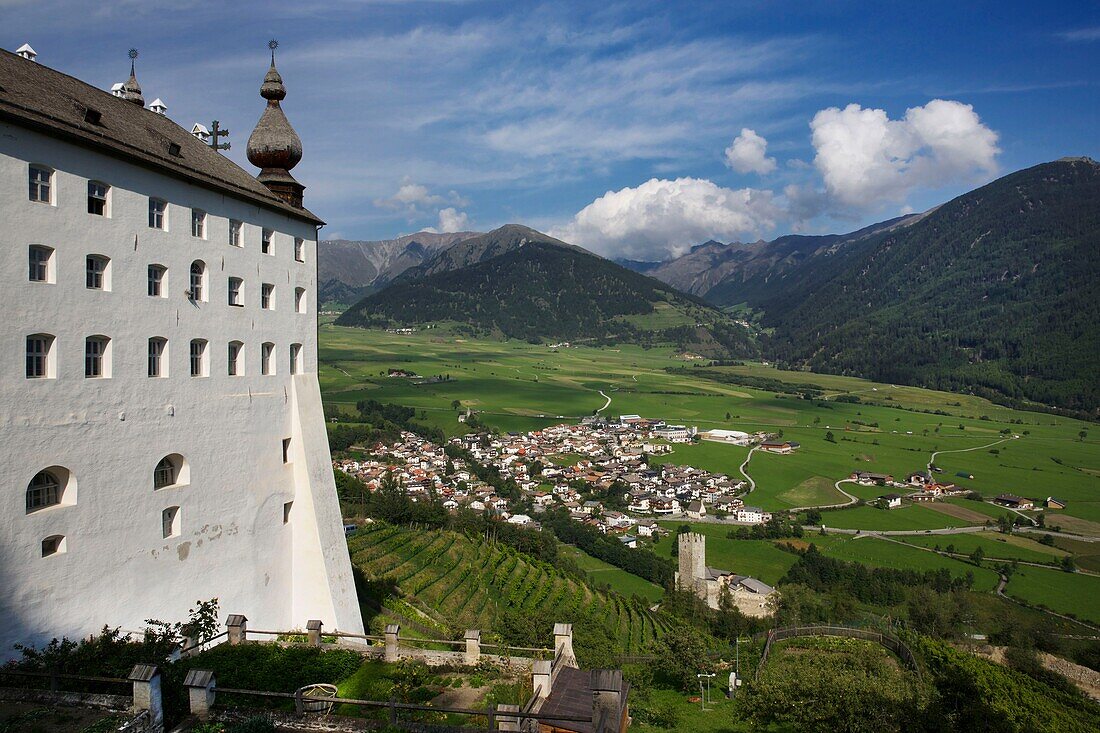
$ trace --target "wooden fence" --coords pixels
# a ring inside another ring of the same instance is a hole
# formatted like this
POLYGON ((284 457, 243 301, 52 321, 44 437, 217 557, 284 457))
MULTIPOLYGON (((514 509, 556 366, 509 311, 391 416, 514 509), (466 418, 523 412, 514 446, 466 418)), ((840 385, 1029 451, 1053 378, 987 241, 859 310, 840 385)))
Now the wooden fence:
POLYGON ((892 652, 920 678, 921 671, 915 655, 901 640, 891 635, 871 630, 844 626, 822 625, 796 626, 769 630, 766 634, 765 646, 755 673, 755 679, 759 678, 760 673, 766 663, 773 642, 791 638, 829 636, 859 639, 877 643, 892 652))

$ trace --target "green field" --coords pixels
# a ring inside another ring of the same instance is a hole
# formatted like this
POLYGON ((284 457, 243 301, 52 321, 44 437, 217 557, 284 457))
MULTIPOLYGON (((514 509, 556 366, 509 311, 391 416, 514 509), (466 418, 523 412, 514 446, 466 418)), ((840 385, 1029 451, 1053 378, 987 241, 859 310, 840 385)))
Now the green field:
POLYGON ((922 535, 899 537, 905 543, 946 550, 950 544, 954 552, 968 555, 980 546, 987 560, 1014 560, 1050 564, 1055 564, 1068 553, 1055 547, 1049 547, 1026 537, 1014 535, 1005 535, 994 532, 984 532, 979 534, 935 535, 922 535))
MULTIPOLYGON (((631 346, 552 348, 513 341, 470 340, 443 327, 405 335, 324 325, 320 327, 319 372, 326 407, 351 410, 358 400, 371 399, 414 407, 420 419, 453 436, 467 431, 452 403, 477 411, 480 421, 503 431, 524 431, 578 419, 605 405, 600 390, 612 398, 605 415, 635 413, 700 427, 773 432, 802 445, 791 455, 754 453, 747 469, 758 485, 745 501, 772 511, 844 501, 832 484, 856 470, 890 473, 899 478, 925 467, 935 450, 941 478, 991 497, 1006 491, 1040 500, 1052 495, 1068 502, 1067 509, 1046 515, 1047 525, 1087 536, 1100 536, 1100 429, 1082 421, 1001 407, 977 397, 879 383, 848 377, 784 371, 760 364, 713 368, 734 378, 763 377, 791 383, 812 384, 825 391, 825 399, 809 400, 750 387, 701 378, 672 349, 631 346), (431 384, 385 376, 390 368, 402 368, 423 376, 442 375, 449 379, 431 384), (860 398, 860 403, 834 401, 843 394, 860 398), (973 473, 974 480, 955 477, 958 472, 973 473)), ((885 512, 868 506, 823 513, 827 526, 864 530, 926 530, 982 524, 1005 514, 1005 510, 985 503, 953 498, 935 508, 916 504, 885 512)), ((828 537, 830 553, 872 565, 936 567, 945 562, 954 573, 974 570, 979 588, 992 589, 996 580, 992 572, 883 540, 828 537)), ((774 584, 795 559, 764 540, 725 545, 727 526, 698 525, 712 539, 708 551, 710 565, 753 575, 774 584)), ((676 446, 668 461, 723 472, 736 479, 748 450, 734 446, 706 442, 676 446)), ((1085 606, 1100 607, 1089 576, 1053 573, 1085 606)), ((986 547, 988 556, 1037 561, 1035 543, 986 547)), ((997 542, 964 535, 940 537, 913 535, 914 544, 997 542)), ((1083 569, 1097 565, 1095 544, 1079 542, 1064 548, 1080 556, 1083 569)), ((606 582, 628 593, 645 581, 605 570, 606 582)), ((892 489, 843 484, 844 490, 868 501, 892 489)), ((1029 596, 1027 578, 1012 581, 1029 596)), ((671 554, 667 540, 656 551, 671 554)))
POLYGON ((497 615, 505 609, 535 612, 547 611, 559 616, 562 622, 573 622, 573 614, 581 610, 597 611, 601 618, 607 617, 617 629, 623 651, 641 651, 667 628, 664 619, 618 593, 597 592, 552 567, 503 546, 450 531, 420 531, 378 523, 354 533, 348 541, 352 563, 369 580, 388 580, 396 584, 405 602, 413 605, 434 624, 455 635, 468 628, 490 630, 497 615))
MULTIPOLYGON (((925 530, 967 526, 976 523, 941 513, 921 504, 911 504, 888 510, 868 505, 822 513, 822 522, 828 527, 843 529, 876 530, 925 530)), ((845 484, 846 488, 851 485, 845 484)))
POLYGON ((664 590, 657 585, 642 578, 589 555, 578 548, 564 544, 561 549, 563 553, 572 560, 599 585, 608 584, 615 592, 628 597, 635 595, 654 603, 659 602, 664 590))
POLYGON ((1100 623, 1100 577, 1032 567, 1022 566, 1012 576, 1005 591, 1010 596, 1018 598, 1026 602, 1095 623, 1100 623))
POLYGON ((936 553, 874 537, 857 537, 833 535, 826 538, 806 538, 816 543, 824 554, 839 559, 859 562, 872 567, 882 567, 900 569, 933 570, 945 568, 955 577, 964 577, 968 572, 974 575, 974 590, 991 591, 996 587, 998 579, 996 572, 988 568, 975 566, 965 562, 941 556, 936 553))

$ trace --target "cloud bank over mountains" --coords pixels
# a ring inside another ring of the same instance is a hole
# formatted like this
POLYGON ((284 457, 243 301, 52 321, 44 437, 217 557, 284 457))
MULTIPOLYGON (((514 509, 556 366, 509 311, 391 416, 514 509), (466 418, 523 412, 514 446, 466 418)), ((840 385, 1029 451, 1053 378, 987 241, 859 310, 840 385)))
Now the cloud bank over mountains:
MULTIPOLYGON (((998 134, 984 124, 969 104, 936 98, 921 106, 909 108, 901 119, 890 119, 886 111, 853 104, 819 110, 809 123, 814 154, 813 170, 804 182, 787 184, 781 192, 752 188, 730 189, 703 178, 651 179, 640 185, 607 192, 576 213, 568 223, 551 231, 555 236, 588 248, 604 256, 659 261, 685 254, 692 245, 711 239, 752 241, 772 234, 780 224, 799 232, 808 221, 822 215, 841 220, 882 212, 886 206, 896 205, 889 215, 912 209, 903 205, 907 195, 919 189, 973 183, 997 173, 998 134)), ((767 140, 754 130, 745 127, 725 151, 725 164, 739 173, 771 174, 779 167, 775 158, 767 156, 767 140)), ((806 168, 797 161, 787 161, 794 170, 806 168)))

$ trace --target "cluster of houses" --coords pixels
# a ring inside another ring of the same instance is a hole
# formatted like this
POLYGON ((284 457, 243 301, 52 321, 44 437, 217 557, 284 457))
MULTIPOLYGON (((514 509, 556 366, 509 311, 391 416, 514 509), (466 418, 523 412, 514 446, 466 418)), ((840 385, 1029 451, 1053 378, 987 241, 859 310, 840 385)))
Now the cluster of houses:
MULTIPOLYGON (((904 495, 897 493, 889 493, 878 497, 877 502, 885 508, 901 507, 903 498, 916 502, 929 502, 970 493, 970 489, 960 487, 949 481, 935 478, 931 471, 925 470, 911 473, 904 481, 897 481, 891 474, 857 471, 853 471, 848 478, 862 485, 892 486, 901 489, 916 489, 904 495)), ((1006 493, 993 498, 992 502, 998 505, 1017 510, 1034 510, 1039 502, 1012 494, 1006 493)), ((1047 509, 1065 509, 1066 502, 1049 496, 1045 503, 1047 509)), ((974 475, 961 471, 955 475, 961 478, 974 479, 974 475)))
POLYGON ((559 425, 532 432, 491 435, 470 434, 450 440, 480 464, 497 468, 503 478, 515 480, 523 499, 512 504, 474 474, 462 458, 449 459, 442 447, 405 431, 395 443, 371 446, 372 460, 335 460, 334 467, 363 481, 372 491, 390 474, 414 501, 436 496, 449 511, 464 507, 477 511, 486 511, 514 524, 539 526, 535 517, 554 505, 564 507, 576 521, 619 536, 623 543, 634 547, 639 537, 649 538, 662 532, 655 520, 659 518, 699 519, 714 513, 744 524, 766 523, 772 516, 758 507, 746 506, 741 497, 748 485, 723 474, 650 460, 671 450, 670 443, 695 434, 695 430, 629 415, 613 421, 590 418, 578 425, 559 425))

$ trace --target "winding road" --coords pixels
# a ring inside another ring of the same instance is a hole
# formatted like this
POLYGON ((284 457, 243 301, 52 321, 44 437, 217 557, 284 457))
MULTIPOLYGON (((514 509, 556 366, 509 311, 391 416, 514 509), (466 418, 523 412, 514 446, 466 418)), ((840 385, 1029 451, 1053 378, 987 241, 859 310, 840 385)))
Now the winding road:
POLYGON ((1008 438, 1004 438, 989 444, 962 449, 941 450, 933 452, 930 457, 928 464, 928 469, 930 473, 934 465, 936 457, 941 454, 952 453, 958 453, 974 451, 989 448, 1011 440, 1017 439, 1020 436, 1014 435, 1008 438))
POLYGON ((608 407, 611 403, 611 397, 606 394, 601 390, 597 390, 599 394, 607 400, 604 405, 596 410, 596 414, 600 413, 608 407))

